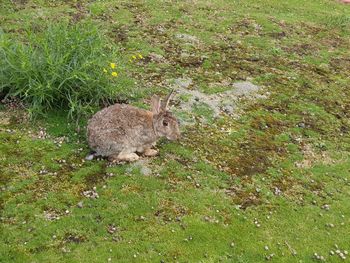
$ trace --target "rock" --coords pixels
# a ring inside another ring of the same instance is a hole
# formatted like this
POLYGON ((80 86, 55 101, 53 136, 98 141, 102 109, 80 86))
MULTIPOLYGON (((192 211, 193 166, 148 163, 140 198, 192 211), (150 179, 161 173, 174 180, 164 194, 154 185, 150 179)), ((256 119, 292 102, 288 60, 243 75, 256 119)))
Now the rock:
POLYGON ((174 85, 180 88, 188 88, 192 83, 193 82, 191 78, 179 78, 174 80, 174 85))
POLYGON ((245 81, 241 82, 236 82, 231 85, 235 88, 234 92, 235 94, 240 96, 243 95, 248 95, 257 92, 261 89, 260 87, 248 81, 245 81))
POLYGON ((277 195, 277 196, 282 194, 282 191, 277 187, 275 187, 274 190, 274 194, 277 195))
POLYGON ((60 217, 56 211, 44 211, 44 218, 49 221, 59 220, 60 218, 60 217))
POLYGON ((164 34, 166 31, 164 27, 160 25, 159 24, 156 28, 156 29, 160 34, 164 34))
POLYGON ((94 187, 93 190, 88 190, 83 192, 83 195, 88 198, 94 199, 98 199, 99 197, 98 193, 96 191, 96 187, 94 187))
POLYGON ((188 34, 182 33, 178 33, 180 34, 176 34, 175 37, 176 38, 184 42, 193 44, 197 44, 199 43, 199 39, 196 37, 188 34))
MULTIPOLYGON (((250 95, 253 97, 258 97, 257 93, 262 88, 248 81, 242 82, 238 82, 231 84, 232 83, 228 80, 218 83, 213 83, 212 86, 220 86, 224 88, 231 88, 231 89, 221 93, 211 94, 207 94, 195 89, 187 89, 191 86, 193 86, 193 80, 190 78, 184 77, 182 78, 178 78, 173 80, 172 88, 173 88, 180 94, 186 96, 186 100, 179 100, 180 106, 183 112, 187 112, 188 113, 192 112, 194 107, 199 104, 204 105, 209 108, 212 112, 213 117, 217 117, 224 113, 232 115, 236 110, 236 101, 242 96, 246 96, 250 95)), ((188 124, 192 124, 194 122, 192 121, 181 120, 188 124)))
POLYGON ((109 225, 107 228, 107 232, 110 234, 114 234, 118 229, 115 225, 109 225))
POLYGON ((221 109, 224 113, 231 114, 234 112, 235 108, 231 103, 231 105, 229 104, 225 104, 227 105, 223 105, 221 108, 221 109))
POLYGON ((321 206, 321 208, 327 211, 331 210, 330 209, 330 205, 326 204, 325 204, 321 206))
POLYGON ((154 53, 150 53, 148 56, 152 61, 159 62, 164 62, 165 60, 163 56, 159 54, 154 53))
POLYGON ((267 260, 271 260, 274 256, 276 254, 273 253, 271 254, 266 256, 265 259, 267 260))
POLYGON ((83 208, 83 201, 80 201, 77 205, 78 208, 83 208))

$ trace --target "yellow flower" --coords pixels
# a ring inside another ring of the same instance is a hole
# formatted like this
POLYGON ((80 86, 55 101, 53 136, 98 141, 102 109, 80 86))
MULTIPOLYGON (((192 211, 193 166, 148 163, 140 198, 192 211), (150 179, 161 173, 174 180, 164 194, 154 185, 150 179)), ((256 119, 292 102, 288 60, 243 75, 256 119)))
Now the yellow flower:
POLYGON ((116 66, 116 64, 114 63, 110 63, 110 66, 113 70, 116 66))
POLYGON ((138 57, 141 59, 143 59, 143 56, 140 54, 138 54, 138 57))
POLYGON ((134 59, 136 59, 136 56, 134 55, 131 57, 134 59))
POLYGON ((105 73, 107 73, 107 69, 104 68, 103 71, 105 73))
POLYGON ((113 71, 111 74, 113 77, 117 77, 118 75, 118 73, 113 71))

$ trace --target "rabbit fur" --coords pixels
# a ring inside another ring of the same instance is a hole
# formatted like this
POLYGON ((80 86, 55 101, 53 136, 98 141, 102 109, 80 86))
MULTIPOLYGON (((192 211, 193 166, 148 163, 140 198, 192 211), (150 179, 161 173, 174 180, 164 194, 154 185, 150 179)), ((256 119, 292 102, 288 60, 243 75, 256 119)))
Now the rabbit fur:
POLYGON ((163 101, 157 96, 153 96, 151 102, 152 111, 142 109, 126 104, 115 104, 103 109, 95 114, 89 121, 87 127, 87 137, 89 146, 94 152, 85 158, 91 160, 95 156, 106 156, 111 161, 134 161, 140 158, 135 152, 142 153, 147 156, 155 156, 158 152, 150 147, 155 145, 157 140, 163 136, 170 140, 177 140, 180 136, 178 121, 168 109, 167 110, 172 91, 163 101))

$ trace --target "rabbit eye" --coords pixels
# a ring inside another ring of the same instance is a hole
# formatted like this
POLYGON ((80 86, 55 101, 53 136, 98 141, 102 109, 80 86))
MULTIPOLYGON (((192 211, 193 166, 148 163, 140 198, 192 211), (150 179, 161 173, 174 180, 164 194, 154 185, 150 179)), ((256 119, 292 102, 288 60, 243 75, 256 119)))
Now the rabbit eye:
POLYGON ((164 120, 163 122, 163 126, 168 126, 168 122, 164 120))

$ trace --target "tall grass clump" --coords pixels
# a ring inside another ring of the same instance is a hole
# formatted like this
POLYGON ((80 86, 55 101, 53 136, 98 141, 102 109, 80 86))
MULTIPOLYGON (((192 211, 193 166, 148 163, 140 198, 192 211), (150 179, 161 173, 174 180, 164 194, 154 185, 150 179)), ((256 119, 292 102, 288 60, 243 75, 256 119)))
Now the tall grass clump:
POLYGON ((116 96, 122 87, 118 86, 119 79, 116 74, 111 75, 106 69, 110 62, 117 60, 113 56, 116 51, 100 33, 99 28, 89 23, 83 23, 72 25, 65 22, 47 26, 40 33, 27 32, 23 42, 11 38, 4 33, 0 33, 0 93, 20 98, 28 107, 29 112, 33 117, 53 109, 67 109, 70 116, 74 117, 97 106, 103 101, 116 96))

